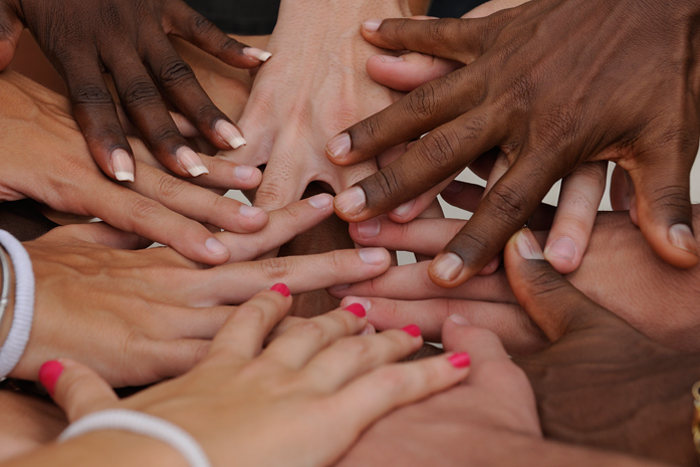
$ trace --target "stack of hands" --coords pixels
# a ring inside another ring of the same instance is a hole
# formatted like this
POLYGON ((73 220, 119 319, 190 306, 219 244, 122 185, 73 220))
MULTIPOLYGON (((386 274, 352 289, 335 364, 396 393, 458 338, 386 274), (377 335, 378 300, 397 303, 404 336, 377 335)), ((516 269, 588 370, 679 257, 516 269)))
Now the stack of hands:
MULTIPOLYGON (((282 1, 276 28, 270 37, 232 38, 178 0, 0 1, 0 202, 30 198, 57 211, 104 221, 63 227, 23 244, 31 260, 36 286, 33 325, 24 353, 8 377, 41 383, 57 405, 21 392, 1 391, 0 459, 7 465, 189 465, 179 451, 149 436, 119 429, 96 430, 60 443, 53 442, 67 425, 108 409, 129 409, 173 423, 191 436, 214 465, 651 465, 655 462, 697 465, 690 427, 693 411, 691 388, 700 377, 698 250, 699 211, 690 202, 690 175, 700 141, 699 6, 690 0, 669 3, 634 0, 492 0, 459 19, 429 18, 422 0, 282 1), (65 94, 50 90, 14 70, 26 27, 64 83, 65 94), (605 191, 609 161, 616 164, 608 189, 615 212, 597 212, 605 191), (444 218, 444 203, 474 214, 468 221, 444 218), (552 186, 562 180, 557 208, 540 203, 552 186), (455 180, 466 168, 485 181, 481 187, 455 180), (394 251, 414 252, 418 262, 396 266, 394 251), (121 400, 112 388, 151 386, 121 400), (250 204, 222 196, 230 190, 243 190, 250 204)), ((0 345, 11 331, 15 296, 0 321, 0 345)))

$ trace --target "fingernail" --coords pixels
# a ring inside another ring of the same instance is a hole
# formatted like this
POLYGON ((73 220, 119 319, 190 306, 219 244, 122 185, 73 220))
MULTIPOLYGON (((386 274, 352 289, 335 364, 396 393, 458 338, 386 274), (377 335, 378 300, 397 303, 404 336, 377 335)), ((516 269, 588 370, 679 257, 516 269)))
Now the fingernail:
POLYGON ((669 229, 669 240, 675 247, 698 256, 698 250, 697 243, 690 227, 684 224, 676 224, 669 229))
POLYGON ((456 353, 449 357, 448 360, 454 367, 459 369, 469 367, 471 363, 471 360, 469 354, 465 352, 460 353, 456 353))
POLYGON ((454 315, 449 316, 449 319, 455 323, 461 326, 470 326, 469 322, 464 316, 456 314, 452 314, 454 315))
POLYGON ((373 238, 379 234, 381 230, 381 223, 377 218, 364 221, 357 224, 356 225, 359 237, 366 239, 373 238))
POLYGON ((244 217, 252 219, 261 214, 265 212, 264 210, 256 207, 252 207, 247 205, 241 205, 239 212, 244 217))
POLYGON ((385 249, 379 248, 367 248, 361 249, 358 253, 360 258, 364 263, 372 265, 379 265, 384 264, 387 258, 387 253, 385 249))
POLYGON ((176 154, 176 158, 192 177, 197 177, 201 175, 210 173, 208 170, 203 164, 199 156, 191 149, 185 146, 179 148, 176 154))
POLYGON ((229 250, 217 239, 212 237, 205 241, 205 247, 211 254, 216 255, 228 254, 229 250))
POLYGON ((346 297, 343 301, 345 307, 352 306, 350 305, 356 304, 361 305, 366 314, 371 308, 371 301, 367 299, 358 297, 346 297))
POLYGON ((223 120, 219 120, 215 125, 216 130, 221 139, 225 141, 230 146, 234 149, 236 149, 247 144, 246 140, 243 137, 238 129, 231 123, 227 121, 223 120))
POLYGON ((554 256, 568 261, 572 263, 576 255, 576 246, 573 240, 567 237, 559 237, 554 243, 549 246, 546 250, 545 256, 554 256))
POLYGON ((120 148, 113 151, 111 155, 111 163, 115 178, 119 181, 125 181, 134 182, 134 164, 132 159, 126 150, 120 148))
POLYGON ((363 27, 365 31, 370 32, 376 32, 382 24, 382 20, 378 19, 369 19, 363 22, 363 27))
POLYGON ((353 216, 359 214, 365 208, 366 202, 365 194, 363 189, 359 187, 353 187, 335 197, 335 206, 340 212, 346 215, 353 216))
POLYGON ((362 336, 367 335, 371 335, 376 334, 376 330, 373 325, 369 324, 367 324, 367 325, 360 334, 362 336))
POLYGON ((415 199, 401 205, 393 210, 392 213, 397 216, 401 218, 406 218, 411 211, 415 205, 416 202, 415 199))
POLYGON ((311 197, 306 201, 313 207, 317 209, 325 209, 331 207, 333 202, 333 196, 326 194, 322 194, 311 197))
POLYGON ((266 62, 272 55, 271 53, 254 47, 247 47, 243 49, 243 53, 247 56, 260 60, 262 62, 266 62))
POLYGON ((330 140, 327 144, 326 148, 326 152, 332 157, 338 159, 346 157, 350 151, 352 146, 350 135, 347 133, 343 133, 336 136, 330 140))
POLYGON ((53 396, 56 383, 64 369, 63 364, 56 360, 52 360, 44 363, 40 368, 38 375, 39 380, 51 396, 53 396))
POLYGON ((452 181, 443 191, 449 194, 456 194, 460 193, 463 189, 464 188, 464 184, 460 182, 456 181, 452 181))
POLYGON ((364 318, 366 315, 366 311, 362 305, 358 303, 354 303, 342 308, 345 310, 350 312, 360 318, 364 318))
POLYGON ((419 327, 413 324, 401 328, 404 331, 413 337, 417 337, 421 336, 421 331, 419 327))
POLYGON ((285 297, 289 297, 291 296, 291 292, 287 285, 286 285, 282 283, 278 283, 269 288, 271 289, 269 290, 277 292, 281 294, 285 297))
POLYGON ((536 242, 529 229, 521 229, 516 235, 515 244, 516 242, 516 248, 521 257, 527 260, 544 260, 544 256, 538 243, 536 242))
POLYGON ((328 290, 332 293, 337 293, 350 287, 350 284, 340 284, 328 288, 328 290))
POLYGON ((431 268, 435 276, 447 282, 452 282, 457 278, 464 267, 463 260, 457 255, 453 253, 447 253, 439 256, 432 264, 431 268))
POLYGON ((378 57, 382 62, 387 63, 392 63, 401 62, 405 59, 401 56, 382 55, 378 55, 378 57))
POLYGON ((236 176, 239 180, 245 181, 249 181, 253 175, 258 169, 254 167, 246 166, 237 166, 234 171, 236 176))

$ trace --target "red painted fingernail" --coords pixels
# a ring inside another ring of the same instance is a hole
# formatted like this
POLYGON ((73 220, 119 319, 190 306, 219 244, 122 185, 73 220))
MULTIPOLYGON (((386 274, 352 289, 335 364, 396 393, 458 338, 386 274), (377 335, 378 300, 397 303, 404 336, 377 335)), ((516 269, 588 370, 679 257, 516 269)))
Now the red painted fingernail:
POLYGON ((448 359, 452 365, 456 368, 465 368, 470 366, 471 360, 469 354, 465 352, 461 353, 457 353, 449 357, 448 359))
POLYGON ((280 283, 273 285, 270 289, 270 290, 275 291, 281 294, 286 297, 289 297, 291 294, 291 292, 287 285, 286 285, 282 283, 280 283))
POLYGON ((402 328, 403 332, 404 331, 413 337, 418 337, 421 335, 421 331, 419 327, 415 325, 411 324, 402 328))
POLYGON ((358 303, 354 303, 345 307, 344 310, 348 311, 360 318, 364 318, 366 315, 366 311, 364 307, 360 304, 358 303))
POLYGON ((53 398, 54 393, 54 389, 57 381, 64 369, 64 366, 57 360, 45 362, 41 367, 38 374, 39 380, 53 398))

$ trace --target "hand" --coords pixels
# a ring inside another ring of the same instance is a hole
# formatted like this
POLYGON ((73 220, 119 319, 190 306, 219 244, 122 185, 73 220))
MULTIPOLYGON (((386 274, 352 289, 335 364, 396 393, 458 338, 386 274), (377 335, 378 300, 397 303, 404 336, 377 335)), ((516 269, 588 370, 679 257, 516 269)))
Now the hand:
MULTIPOLYGON (((284 228, 292 222, 303 226, 305 217, 319 222, 319 211, 304 201, 274 214, 269 231, 247 236, 225 233, 219 235, 223 244, 236 243, 236 263, 205 270, 168 248, 129 251, 139 245, 139 237, 119 232, 105 225, 82 225, 59 228, 35 241, 25 244, 33 263, 37 285, 34 323, 26 352, 10 376, 23 379, 34 379, 41 364, 48 359, 63 357, 74 358, 90 365, 114 386, 137 386, 179 375, 191 368, 207 351, 211 340, 228 316, 236 311, 235 305, 248 299, 259 290, 281 280, 285 280, 296 294, 337 284, 364 280, 385 271, 390 265, 389 253, 381 249, 347 250, 318 255, 249 261, 261 253, 260 244, 272 249, 287 241, 297 231, 284 228)), ((332 212, 330 197, 326 195, 326 216, 332 212)))
MULTIPOLYGON (((51 371, 43 371, 42 381, 72 421, 97 410, 120 407, 140 411, 166 419, 185 429, 199 442, 214 465, 273 465, 304 466, 329 465, 347 449, 367 426, 391 410, 448 388, 466 377, 468 363, 466 354, 454 354, 397 365, 389 365, 420 347, 421 339, 399 329, 377 335, 357 336, 366 326, 367 320, 345 310, 338 310, 292 327, 262 350, 264 338, 288 311, 292 299, 272 290, 259 293, 230 317, 215 339, 208 354, 197 367, 185 375, 145 390, 120 402, 109 386, 86 367, 71 361, 50 362, 51 371)), ((77 448, 90 453, 91 438, 115 434, 105 430, 61 444, 63 451, 77 448)), ((127 449, 119 457, 120 463, 133 465, 134 452, 127 449)), ((167 466, 177 454, 170 449, 157 458, 167 466)), ((160 442, 143 438, 154 449, 163 449, 160 442)))
POLYGON ((336 199, 336 209, 345 220, 357 222, 379 215, 430 189, 496 146, 508 156, 509 168, 481 203, 469 224, 445 248, 430 267, 431 278, 441 286, 454 287, 476 274, 503 246, 509 237, 527 221, 552 185, 587 161, 614 160, 630 173, 636 189, 640 228, 657 255, 676 267, 689 268, 698 263, 697 244, 692 234, 688 176, 697 152, 699 135, 697 103, 686 98, 697 94, 694 68, 674 68, 674 57, 692 55, 691 43, 678 28, 692 28, 698 11, 697 4, 689 0, 674 3, 672 11, 647 2, 621 1, 539 0, 483 18, 430 21, 393 20, 364 22, 363 34, 372 44, 389 49, 408 49, 458 61, 468 65, 418 89, 389 108, 341 134, 328 143, 328 154, 337 164, 346 165, 367 159, 391 147, 432 131, 413 146, 405 156, 336 199), (609 54, 600 52, 614 45, 609 54))
MULTIPOLYGON (((259 231, 268 221, 267 213, 221 196, 165 173, 137 140, 131 141, 139 156, 140 178, 127 188, 111 182, 102 175, 91 158, 82 135, 71 115, 68 103, 61 97, 15 73, 5 72, 0 77, 0 91, 4 104, 0 119, 2 127, 7 129, 0 138, 2 177, 0 181, 0 201, 15 200, 30 197, 57 210, 85 216, 95 216, 118 228, 170 246, 194 261, 210 264, 220 264, 230 259, 230 252, 199 221, 239 233, 259 231)), ((252 188, 260 182, 261 174, 257 169, 203 156, 211 174, 198 178, 197 183, 218 188, 252 188)))
POLYGON ((214 105, 200 86, 188 64, 181 59, 168 40, 167 34, 179 36, 230 65, 246 68, 257 67, 269 55, 231 39, 180 0, 146 0, 135 3, 127 0, 106 0, 87 2, 71 0, 54 5, 41 0, 16 0, 9 3, 17 16, 12 23, 15 27, 22 19, 66 83, 70 95, 75 117, 86 139, 91 153, 104 173, 118 181, 134 180, 134 164, 131 147, 122 129, 108 88, 101 73, 104 68, 111 76, 127 114, 159 161, 175 174, 185 177, 194 177, 207 173, 206 165, 188 145, 171 118, 161 94, 192 122, 201 134, 220 149, 235 148, 246 143, 240 133, 225 115, 214 105))

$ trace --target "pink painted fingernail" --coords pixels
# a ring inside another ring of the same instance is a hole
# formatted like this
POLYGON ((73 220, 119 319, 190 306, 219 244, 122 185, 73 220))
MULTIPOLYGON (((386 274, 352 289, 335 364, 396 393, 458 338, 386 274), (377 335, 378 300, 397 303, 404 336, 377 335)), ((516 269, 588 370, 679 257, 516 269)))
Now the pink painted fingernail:
POLYGON ((401 328, 404 331, 413 337, 417 337, 421 336, 421 331, 419 327, 413 324, 401 328))
POLYGON ((456 368, 460 369, 465 368, 470 366, 471 360, 469 354, 465 352, 460 353, 456 353, 449 357, 448 356, 448 361, 456 368))
POLYGON ((366 316, 366 312, 364 308, 361 304, 357 303, 353 303, 343 308, 345 310, 350 312, 360 318, 364 318, 366 316))
POLYGON ((336 208, 342 213, 349 216, 355 216, 364 210, 366 203, 366 197, 364 191, 361 187, 353 187, 336 196, 335 203, 336 208))
POLYGON ((210 173, 208 170, 203 164, 201 159, 195 151, 185 146, 181 146, 176 153, 176 158, 189 174, 193 177, 197 177, 201 175, 210 173))
POLYGON ((544 260, 544 256, 542 250, 529 229, 526 228, 519 231, 516 235, 515 244, 517 250, 521 257, 527 260, 544 260))
POLYGON ((291 296, 291 292, 287 285, 286 285, 282 283, 280 283, 273 285, 270 289, 271 291, 275 291, 281 294, 285 297, 289 297, 291 296))
POLYGON ((221 139, 227 143, 231 148, 236 149, 247 144, 246 140, 243 137, 239 130, 231 123, 225 120, 219 120, 215 125, 215 129, 221 139))
POLYGON ((382 62, 387 63, 392 63, 401 62, 405 59, 401 56, 382 55, 378 55, 378 57, 382 62))
POLYGON ((382 24, 382 20, 378 19, 369 19, 363 22, 363 27, 365 31, 370 32, 376 32, 382 24))
POLYGON ((347 133, 343 133, 338 135, 333 138, 328 142, 326 147, 326 151, 332 158, 337 159, 341 159, 347 156, 351 149, 351 144, 352 146, 350 135, 347 133))
POLYGON ((373 238, 380 234, 381 228, 381 222, 375 218, 356 224, 359 237, 366 239, 373 238))
POLYGON ((40 368, 38 375, 39 380, 53 398, 56 383, 64 369, 63 364, 56 360, 45 362, 40 368))
POLYGON ((243 49, 243 54, 250 57, 258 60, 262 62, 266 62, 272 55, 271 53, 254 47, 247 47, 243 49))
POLYGON ((135 179, 134 174, 134 163, 128 152, 125 150, 120 148, 113 151, 111 155, 111 163, 115 178, 119 181, 125 181, 134 182, 135 179))
POLYGON ((350 305, 356 304, 360 305, 366 313, 370 310, 372 305, 370 300, 364 298, 348 296, 343 301, 345 307, 352 306, 350 305))
POLYGON ((431 266, 431 268, 436 277, 447 282, 452 282, 458 277, 464 267, 464 264, 461 258, 457 255, 453 253, 447 253, 441 255, 436 258, 431 266))
POLYGON ((553 256, 566 260, 572 263, 576 255, 576 246, 572 239, 567 237, 560 237, 553 242, 548 248, 547 247, 544 255, 548 257, 553 256))
POLYGON ((696 240, 689 226, 682 224, 676 224, 669 229, 669 239, 672 245, 673 245, 677 248, 693 254, 697 256, 698 254, 698 248, 696 240))

